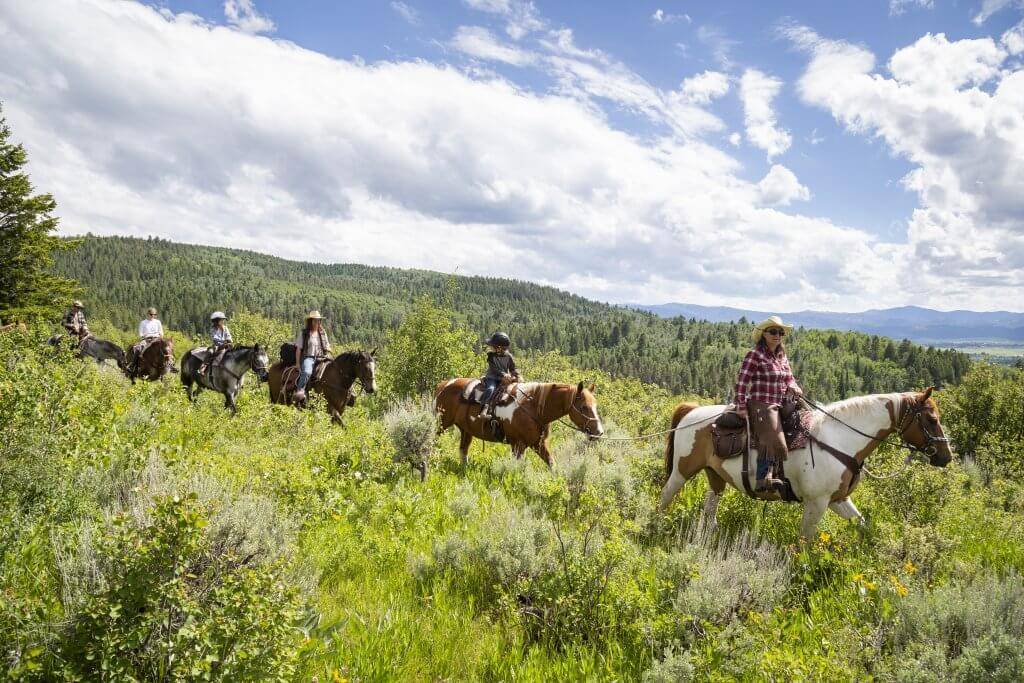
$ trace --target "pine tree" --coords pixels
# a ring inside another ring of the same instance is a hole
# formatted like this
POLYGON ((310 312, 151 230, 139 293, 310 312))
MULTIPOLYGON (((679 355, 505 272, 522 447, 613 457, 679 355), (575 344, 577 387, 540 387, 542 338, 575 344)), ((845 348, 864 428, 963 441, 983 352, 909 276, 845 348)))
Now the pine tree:
POLYGON ((56 276, 49 272, 53 251, 72 248, 76 244, 52 235, 57 226, 58 219, 51 214, 57 205, 50 194, 35 195, 27 174, 22 171, 28 159, 24 148, 11 142, 11 132, 0 110, 0 323, 55 315, 68 302, 77 288, 74 281, 56 276))

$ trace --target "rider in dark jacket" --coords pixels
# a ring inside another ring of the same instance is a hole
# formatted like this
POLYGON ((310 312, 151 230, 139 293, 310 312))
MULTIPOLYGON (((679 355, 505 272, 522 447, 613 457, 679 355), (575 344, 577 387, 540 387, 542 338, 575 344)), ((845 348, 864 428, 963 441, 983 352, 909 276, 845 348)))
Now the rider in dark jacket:
POLYGON ((500 332, 496 332, 485 342, 491 349, 487 354, 487 370, 483 379, 485 387, 481 397, 481 403, 484 407, 484 413, 488 412, 490 402, 498 388, 505 379, 519 381, 520 377, 513 357, 508 351, 511 341, 507 334, 500 332))

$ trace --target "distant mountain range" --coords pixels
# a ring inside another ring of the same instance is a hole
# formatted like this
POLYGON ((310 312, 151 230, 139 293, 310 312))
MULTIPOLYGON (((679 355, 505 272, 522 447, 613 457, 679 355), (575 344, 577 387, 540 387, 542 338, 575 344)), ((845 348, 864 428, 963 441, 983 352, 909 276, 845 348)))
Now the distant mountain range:
MULTIPOLYGON (((997 345, 1024 345, 1024 314, 1004 311, 980 312, 963 310, 941 311, 914 306, 897 307, 852 313, 812 311, 808 310, 781 314, 786 321, 799 326, 854 331, 900 339, 905 338, 920 344, 950 347, 997 345)), ((743 317, 749 320, 760 320, 772 314, 768 312, 724 307, 712 307, 680 303, 669 303, 656 305, 632 304, 631 308, 650 312, 665 318, 681 316, 717 322, 735 321, 743 317)))

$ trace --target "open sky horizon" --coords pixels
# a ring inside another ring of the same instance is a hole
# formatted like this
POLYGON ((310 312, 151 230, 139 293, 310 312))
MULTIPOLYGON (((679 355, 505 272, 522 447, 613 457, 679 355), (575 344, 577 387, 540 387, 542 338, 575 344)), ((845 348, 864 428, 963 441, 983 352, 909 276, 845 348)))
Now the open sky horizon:
POLYGON ((913 305, 941 310, 1024 311, 1024 3, 1019 0, 894 0, 870 3, 531 2, 522 0, 365 1, 175 0, 148 3, 117 0, 11 0, 0 4, 0 104, 17 141, 25 145, 36 190, 55 195, 63 234, 127 235, 248 249, 296 260, 360 263, 530 280, 610 303, 683 303, 774 311, 858 311, 913 305))

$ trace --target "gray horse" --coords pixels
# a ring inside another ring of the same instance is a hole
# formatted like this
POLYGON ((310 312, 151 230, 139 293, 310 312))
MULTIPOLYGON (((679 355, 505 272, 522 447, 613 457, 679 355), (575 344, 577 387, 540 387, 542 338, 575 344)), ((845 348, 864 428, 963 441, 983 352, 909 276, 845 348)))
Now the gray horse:
POLYGON ((230 349, 223 354, 221 361, 211 367, 206 371, 200 374, 200 365, 210 356, 209 351, 194 349, 183 355, 181 360, 180 377, 190 401, 194 402, 196 396, 203 387, 225 395, 225 407, 231 409, 233 415, 237 413, 236 398, 243 384, 244 374, 251 369, 261 381, 266 381, 268 376, 268 357, 265 349, 258 344, 254 346, 241 346, 230 349))
MULTIPOLYGON (((121 369, 125 369, 125 352, 118 344, 107 340, 99 339, 90 335, 76 343, 76 337, 68 336, 69 342, 79 357, 91 357, 101 365, 107 360, 114 360, 121 369)), ((55 334, 47 340, 51 346, 59 347, 67 335, 61 334, 55 334)))

